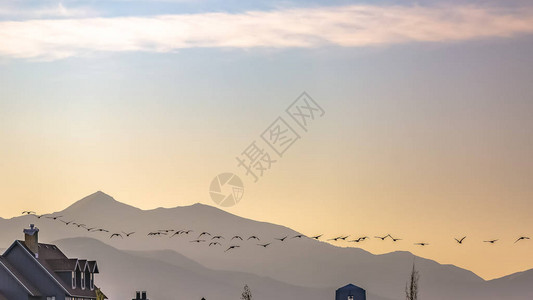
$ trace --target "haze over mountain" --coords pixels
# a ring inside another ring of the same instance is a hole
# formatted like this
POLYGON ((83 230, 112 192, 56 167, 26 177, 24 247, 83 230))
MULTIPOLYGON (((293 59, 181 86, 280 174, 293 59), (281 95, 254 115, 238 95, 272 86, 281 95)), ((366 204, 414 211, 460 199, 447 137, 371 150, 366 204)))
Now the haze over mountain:
POLYGON ((15 239, 21 239, 22 229, 34 222, 41 230, 40 238, 44 243, 59 240, 58 244, 70 256, 78 255, 98 259, 100 265, 102 286, 110 295, 118 297, 126 292, 144 288, 154 290, 157 299, 168 299, 169 294, 178 293, 186 299, 196 299, 200 291, 209 299, 237 299, 242 286, 247 283, 257 291, 257 299, 324 299, 332 296, 335 289, 348 283, 353 283, 366 289, 370 299, 403 299, 405 285, 414 260, 421 275, 421 298, 430 300, 455 299, 533 299, 533 270, 490 281, 486 281, 469 271, 450 265, 442 265, 434 261, 417 257, 407 252, 394 252, 377 256, 358 248, 343 248, 308 238, 291 238, 299 233, 287 227, 242 218, 210 206, 198 204, 190 206, 165 209, 161 208, 145 211, 119 202, 101 192, 97 192, 54 214, 67 221, 73 220, 91 227, 107 228, 109 233, 89 232, 85 229, 44 218, 38 219, 34 216, 24 216, 0 221, 0 246, 6 247, 15 239), (195 230, 188 235, 148 237, 148 232, 167 229, 190 229, 195 230), (208 247, 211 237, 204 237, 206 243, 190 243, 204 231, 225 237, 219 241, 223 245, 208 247), (128 238, 111 238, 110 233, 135 232, 128 238), (230 240, 234 235, 242 236, 244 241, 230 240), (240 245, 235 249, 225 252, 229 245, 240 245), (256 244, 270 242, 270 246, 263 248, 256 244), (252 235, 259 237, 260 241, 246 239, 252 235), (289 236, 283 243, 274 239, 289 236), (169 289, 158 290, 159 285, 169 289))

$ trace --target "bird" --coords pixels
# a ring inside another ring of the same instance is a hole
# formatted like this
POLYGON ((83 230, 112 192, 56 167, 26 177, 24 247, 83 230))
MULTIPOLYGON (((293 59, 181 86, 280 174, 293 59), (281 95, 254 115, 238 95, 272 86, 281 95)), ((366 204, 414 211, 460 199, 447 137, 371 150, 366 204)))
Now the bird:
POLYGON ((78 227, 79 228, 87 226, 84 224, 74 223, 72 224, 78 227))
POLYGON ((261 246, 265 248, 269 246, 271 243, 266 243, 268 244, 258 244, 256 245, 261 246))
POLYGON ((134 234, 136 232, 125 233, 127 232, 121 232, 123 233, 127 236, 125 237, 128 237, 134 234))
POLYGON ((361 238, 357 238, 359 239, 355 239, 347 242, 356 242, 357 243, 362 241, 364 239, 361 238))
POLYGON ((202 240, 199 239, 190 241, 192 243, 198 243, 205 242, 205 240, 202 240))
POLYGON ((230 240, 237 239, 244 240, 241 238, 243 237, 241 237, 237 235, 231 238, 233 239, 230 240))
POLYGON ((360 237, 361 241, 363 241, 370 238, 367 236, 363 236, 365 237, 360 237))
POLYGON ((211 234, 207 232, 203 232, 197 237, 199 238, 203 236, 203 235, 207 235, 211 236, 211 234))
POLYGON ((498 239, 494 239, 496 240, 490 240, 485 241, 483 242, 493 244, 498 241, 498 239))
POLYGON ((171 237, 170 235, 170 238, 175 237, 173 236, 179 235, 183 232, 181 231, 177 231, 173 233, 171 237))
POLYGON ((113 233, 110 237, 110 239, 116 236, 122 238, 124 237, 120 234, 118 233, 113 233))
POLYGON ((519 238, 514 242, 516 243, 522 240, 528 240, 531 238, 523 236, 519 238))
POLYGON ((92 228, 85 228, 86 230, 90 232, 91 231, 97 228, 93 227, 90 227, 92 228))
POLYGON ((224 237, 220 236, 214 236, 213 238, 212 236, 212 240, 217 239, 226 239, 224 237))
POLYGON ((251 236, 246 240, 255 239, 259 241, 260 239, 257 237, 253 235, 251 236))
POLYGON ((35 212, 33 211, 24 211, 22 212, 23 216, 25 213, 26 215, 35 214, 35 212))
POLYGON ((289 236, 286 236, 282 238, 274 238, 277 240, 284 242, 287 238, 289 236))
POLYGON ((462 244, 466 237, 465 235, 463 238, 459 239, 455 238, 455 240, 456 240, 458 244, 462 244))
POLYGON ((343 237, 341 236, 340 236, 333 238, 327 240, 330 241, 337 241, 343 237))
POLYGON ((403 239, 397 238, 392 237, 389 233, 389 237, 394 241, 392 242, 396 242, 401 240, 403 239))
POLYGON ((309 237, 316 240, 319 240, 321 236, 322 238, 323 234, 320 234, 320 235, 309 237))
POLYGON ((59 220, 64 223, 66 224, 64 225, 68 225, 67 226, 73 222, 74 221, 68 221, 68 222, 63 220, 59 220))
POLYGON ((413 245, 425 246, 429 245, 429 243, 422 242, 420 243, 416 243, 413 245))
POLYGON ((40 215, 32 214, 33 216, 39 219, 41 219, 41 218, 46 216, 46 214, 40 215))
POLYGON ((290 239, 298 238, 302 238, 305 236, 303 234, 299 234, 299 235, 294 236, 290 239))
POLYGON ((59 218, 64 217, 62 216, 50 216, 45 218, 56 220, 59 218))
POLYGON ((186 230, 182 231, 183 234, 187 234, 187 235, 192 232, 194 231, 192 230, 187 230, 185 231, 186 230))
POLYGON ((233 245, 231 246, 224 251, 225 252, 226 252, 233 249, 241 247, 237 245, 233 245))
POLYGON ((109 231, 105 229, 100 229, 102 228, 94 230, 96 232, 104 232, 109 233, 109 231))
POLYGON ((382 240, 382 241, 386 239, 386 238, 390 236, 390 234, 387 235, 382 237, 378 236, 376 236, 374 237, 382 240))
POLYGON ((222 245, 218 242, 212 242, 208 245, 210 246, 215 245, 216 246, 217 245, 221 246, 222 245))

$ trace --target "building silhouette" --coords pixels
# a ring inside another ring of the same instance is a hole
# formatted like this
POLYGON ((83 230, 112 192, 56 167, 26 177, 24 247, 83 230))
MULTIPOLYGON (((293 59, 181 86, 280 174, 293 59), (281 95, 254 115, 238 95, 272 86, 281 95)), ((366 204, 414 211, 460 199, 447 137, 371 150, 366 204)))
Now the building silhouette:
POLYGON ((30 300, 97 300, 97 288, 95 284, 95 274, 99 273, 97 262, 84 259, 69 258, 55 245, 39 243, 38 236, 40 230, 31 224, 29 229, 23 229, 25 241, 17 240, 0 256, 0 300, 30 300))
POLYGON ((336 290, 336 293, 335 300, 366 300, 366 291, 363 289, 352 284, 349 284, 336 290))

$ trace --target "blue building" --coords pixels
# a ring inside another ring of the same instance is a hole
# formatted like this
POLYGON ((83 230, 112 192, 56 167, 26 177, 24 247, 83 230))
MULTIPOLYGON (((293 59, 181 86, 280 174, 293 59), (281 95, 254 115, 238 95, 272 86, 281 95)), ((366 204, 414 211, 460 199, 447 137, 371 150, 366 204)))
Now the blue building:
POLYGON ((363 289, 352 284, 349 284, 336 290, 336 293, 335 300, 366 300, 366 291, 363 289))
POLYGON ((55 245, 39 243, 38 238, 39 229, 32 224, 29 229, 24 229, 25 241, 16 240, 0 257, 0 300, 93 300, 97 299, 97 290, 94 279, 99 272, 97 262, 74 258, 68 259, 55 245))

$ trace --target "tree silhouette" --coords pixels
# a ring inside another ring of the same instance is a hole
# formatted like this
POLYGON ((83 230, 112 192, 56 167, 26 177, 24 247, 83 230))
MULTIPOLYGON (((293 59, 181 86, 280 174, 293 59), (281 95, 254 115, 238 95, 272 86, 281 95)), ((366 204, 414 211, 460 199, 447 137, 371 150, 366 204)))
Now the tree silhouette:
POLYGON ((251 291, 248 286, 248 285, 245 284, 243 294, 242 292, 241 299, 244 300, 252 300, 252 295, 251 291))
POLYGON ((409 300, 417 300, 418 298, 418 282, 420 277, 418 272, 415 268, 415 264, 413 262, 413 266, 412 271, 410 276, 410 280, 411 281, 406 284, 406 299, 409 300))

